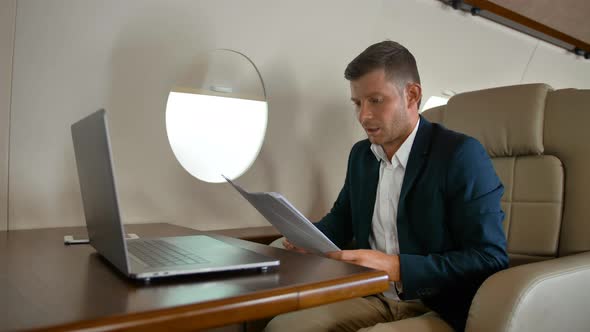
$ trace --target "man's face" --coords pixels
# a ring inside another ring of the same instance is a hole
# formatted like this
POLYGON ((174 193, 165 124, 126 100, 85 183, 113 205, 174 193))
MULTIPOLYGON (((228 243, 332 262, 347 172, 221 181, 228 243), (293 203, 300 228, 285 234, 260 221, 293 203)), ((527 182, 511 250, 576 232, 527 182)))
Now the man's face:
POLYGON ((381 145, 387 150, 391 148, 396 151, 413 129, 412 123, 413 118, 406 106, 405 97, 393 82, 387 78, 384 69, 378 69, 368 73, 356 80, 350 82, 351 92, 351 99, 355 105, 358 120, 366 132, 371 143, 381 145))

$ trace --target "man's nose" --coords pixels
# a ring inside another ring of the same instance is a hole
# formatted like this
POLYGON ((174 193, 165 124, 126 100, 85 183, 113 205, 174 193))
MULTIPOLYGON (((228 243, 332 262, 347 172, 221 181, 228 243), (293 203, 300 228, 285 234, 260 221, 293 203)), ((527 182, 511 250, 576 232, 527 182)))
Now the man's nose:
POLYGON ((369 106, 368 103, 361 103, 361 105, 359 107, 359 120, 362 124, 365 120, 371 119, 373 116, 372 111, 369 106))

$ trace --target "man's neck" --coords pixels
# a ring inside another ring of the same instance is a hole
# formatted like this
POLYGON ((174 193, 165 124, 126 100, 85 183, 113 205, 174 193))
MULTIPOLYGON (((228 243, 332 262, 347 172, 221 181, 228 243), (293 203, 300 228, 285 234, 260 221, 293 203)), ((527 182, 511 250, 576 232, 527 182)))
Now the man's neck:
POLYGON ((382 145, 382 147, 389 161, 391 161, 393 157, 397 152, 401 146, 407 139, 413 131, 416 126, 417 122, 418 122, 419 116, 418 116, 413 119, 412 123, 406 131, 406 132, 401 138, 386 145, 382 145))
MULTIPOLYGON (((391 162, 393 157, 403 143, 403 141, 397 141, 386 145, 382 145, 382 147, 387 157, 388 161, 390 161, 391 162)), ((410 136, 408 134, 406 137, 407 140, 407 136, 410 136)))

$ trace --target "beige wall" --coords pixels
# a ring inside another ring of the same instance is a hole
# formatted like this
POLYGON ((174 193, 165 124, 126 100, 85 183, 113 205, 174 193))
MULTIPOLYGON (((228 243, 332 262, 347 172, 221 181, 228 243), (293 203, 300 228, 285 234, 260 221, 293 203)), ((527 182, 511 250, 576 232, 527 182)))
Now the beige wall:
POLYGON ((362 135, 355 121, 343 72, 345 65, 369 44, 388 38, 402 42, 416 55, 423 80, 425 98, 447 88, 459 92, 488 87, 541 80, 557 88, 566 87, 590 88, 590 62, 569 55, 558 49, 488 21, 453 11, 433 0, 395 1, 311 1, 221 0, 213 1, 107 0, 103 1, 57 0, 20 0, 17 18, 12 99, 10 178, 10 227, 14 229, 84 224, 69 127, 70 123, 103 106, 109 111, 116 172, 123 216, 127 223, 166 221, 201 229, 209 229, 266 225, 266 221, 227 185, 203 183, 193 178, 176 162, 167 142, 164 119, 164 107, 167 91, 197 55, 214 48, 230 48, 247 54, 257 65, 265 81, 269 103, 269 119, 266 139, 257 162, 238 181, 248 189, 280 191, 311 219, 317 219, 328 210, 342 185, 349 149, 362 135))
POLYGON ((12 73, 12 64, 14 45, 14 31, 16 12, 16 0, 0 0, 0 230, 6 230, 8 227, 7 211, 8 205, 8 181, 9 141, 10 119, 10 104, 12 73))

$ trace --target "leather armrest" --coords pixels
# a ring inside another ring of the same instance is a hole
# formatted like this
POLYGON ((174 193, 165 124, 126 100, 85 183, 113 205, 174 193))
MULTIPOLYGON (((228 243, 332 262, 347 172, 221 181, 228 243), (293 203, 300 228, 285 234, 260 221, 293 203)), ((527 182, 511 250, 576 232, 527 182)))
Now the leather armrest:
POLYGON ((478 291, 471 305, 467 322, 466 331, 522 332, 565 331, 587 331, 590 327, 590 289, 589 285, 590 275, 590 252, 574 255, 537 263, 522 265, 499 272, 487 279, 478 291))

